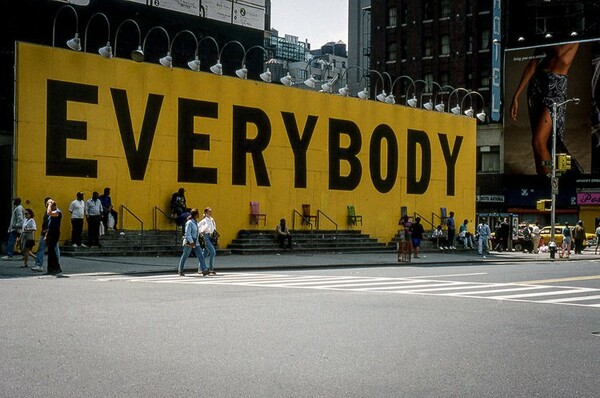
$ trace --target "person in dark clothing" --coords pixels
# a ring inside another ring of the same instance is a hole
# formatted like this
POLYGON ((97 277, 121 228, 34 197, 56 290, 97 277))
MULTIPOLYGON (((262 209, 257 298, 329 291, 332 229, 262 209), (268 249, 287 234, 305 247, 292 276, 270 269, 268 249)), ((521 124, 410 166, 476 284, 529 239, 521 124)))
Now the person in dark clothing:
POLYGON ((183 213, 189 212, 191 209, 187 207, 185 195, 185 188, 179 188, 179 190, 172 194, 171 202, 170 203, 172 211, 176 216, 180 216, 183 213))
POLYGON ((287 239, 287 248, 292 249, 292 239, 291 234, 289 230, 286 225, 286 220, 282 218, 276 228, 276 232, 278 241, 281 248, 284 248, 284 244, 287 239))
POLYGON ((60 230, 62 218, 62 212, 57 207, 56 202, 51 199, 48 201, 48 205, 46 213, 49 217, 48 228, 46 235, 46 241, 48 249, 48 259, 47 274, 56 276, 57 277, 64 277, 61 268, 56 248, 58 247, 58 243, 60 236, 60 230))
POLYGON ((422 224, 420 223, 421 219, 420 217, 416 217, 415 222, 411 226, 411 238, 414 254, 414 258, 419 258, 419 251, 421 242, 423 238, 424 229, 422 224))

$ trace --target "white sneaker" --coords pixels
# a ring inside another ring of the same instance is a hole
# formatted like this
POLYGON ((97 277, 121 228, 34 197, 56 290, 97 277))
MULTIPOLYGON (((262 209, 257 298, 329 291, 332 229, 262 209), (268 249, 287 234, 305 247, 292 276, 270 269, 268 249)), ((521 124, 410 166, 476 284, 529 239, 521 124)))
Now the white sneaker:
POLYGON ((9 261, 13 259, 13 257, 8 256, 4 256, 0 259, 5 260, 9 260, 9 261))
POLYGON ((33 271, 39 272, 43 271, 43 268, 39 266, 35 266, 30 269, 33 271))
POLYGON ((80 247, 87 248, 88 246, 82 243, 80 246, 80 247))
POLYGON ((486 258, 485 254, 484 256, 483 254, 482 258, 486 258))
POLYGON ((73 244, 72 247, 76 248, 79 246, 77 244, 73 244))
POLYGON ((456 248, 457 247, 451 246, 450 249, 455 250, 456 248))

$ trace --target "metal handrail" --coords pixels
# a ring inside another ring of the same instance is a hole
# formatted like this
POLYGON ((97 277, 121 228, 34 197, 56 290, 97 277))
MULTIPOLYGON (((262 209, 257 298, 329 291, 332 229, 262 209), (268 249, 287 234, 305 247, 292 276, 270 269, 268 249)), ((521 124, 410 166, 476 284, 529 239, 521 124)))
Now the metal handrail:
POLYGON ((327 218, 335 227, 335 233, 334 238, 335 242, 334 247, 338 246, 337 245, 338 228, 338 224, 325 213, 319 209, 317 211, 317 230, 319 230, 319 222, 320 218, 319 215, 321 214, 327 218))
POLYGON ((296 229, 295 228, 295 215, 297 214, 306 224, 310 226, 310 247, 314 246, 313 245, 313 226, 309 219, 308 219, 302 214, 295 209, 293 210, 292 219, 292 230, 296 229))
POLYGON ((157 206, 154 206, 153 213, 153 230, 157 230, 158 214, 159 212, 163 214, 169 221, 173 221, 173 217, 172 217, 164 211, 157 206))
MULTIPOLYGON (((432 213, 432 224, 434 224, 436 218, 438 218, 440 221, 440 225, 442 225, 444 224, 444 220, 443 217, 433 212, 432 213)), ((438 226, 434 226, 435 229, 438 226)))
POLYGON ((421 218, 421 220, 429 224, 434 230, 436 227, 433 223, 428 220, 425 219, 425 217, 416 212, 414 214, 414 218, 419 217, 421 218))
POLYGON ((142 220, 138 217, 128 208, 124 205, 121 205, 121 211, 120 218, 121 226, 121 230, 123 230, 124 216, 124 210, 125 210, 137 220, 140 224, 140 248, 143 249, 144 224, 142 220))

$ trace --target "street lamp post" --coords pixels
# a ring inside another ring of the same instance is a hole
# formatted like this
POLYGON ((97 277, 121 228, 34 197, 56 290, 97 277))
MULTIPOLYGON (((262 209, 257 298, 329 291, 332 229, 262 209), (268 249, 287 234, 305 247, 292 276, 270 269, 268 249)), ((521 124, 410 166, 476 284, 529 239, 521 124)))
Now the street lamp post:
POLYGON ((556 140, 557 132, 556 128, 557 122, 557 111, 560 106, 565 106, 570 102, 574 102, 574 104, 578 104, 581 100, 578 98, 572 98, 559 103, 553 102, 552 105, 552 121, 553 125, 552 134, 553 139, 552 142, 552 154, 551 189, 551 233, 549 247, 550 257, 554 259, 557 249, 555 241, 555 226, 556 204, 556 196, 558 193, 558 180, 556 176, 556 140))

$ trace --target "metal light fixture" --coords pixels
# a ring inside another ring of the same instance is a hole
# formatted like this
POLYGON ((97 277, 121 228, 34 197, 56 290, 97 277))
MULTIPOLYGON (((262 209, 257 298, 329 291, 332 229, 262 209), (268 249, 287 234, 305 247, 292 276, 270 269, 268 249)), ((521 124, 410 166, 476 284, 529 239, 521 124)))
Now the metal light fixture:
POLYGON ((87 50, 87 34, 89 26, 93 18, 98 15, 103 17, 106 21, 108 29, 107 40, 107 44, 99 49, 98 52, 102 57, 109 59, 113 57, 112 48, 110 42, 110 23, 107 16, 103 13, 97 12, 90 17, 86 25, 84 33, 84 44, 83 51, 86 52, 87 50))
POLYGON ((286 76, 282 77, 280 80, 280 82, 286 86, 292 86, 293 84, 293 80, 289 72, 288 72, 286 76))
POLYGON ((317 81, 312 74, 309 78, 304 81, 304 84, 311 88, 315 88, 316 86, 317 81))
POLYGON ((133 50, 130 55, 132 59, 136 62, 142 62, 144 59, 144 55, 142 47, 141 31, 139 25, 135 20, 131 19, 126 19, 119 25, 116 31, 115 38, 114 54, 116 57, 117 53, 118 36, 121 28, 126 22, 130 22, 134 24, 137 30, 138 34, 138 45, 137 49, 133 50))
POLYGON ((165 28, 161 26, 153 26, 146 34, 142 46, 142 61, 144 53, 147 39, 151 32, 155 30, 160 30, 164 32, 167 38, 167 54, 159 59, 160 64, 165 67, 172 68, 172 59, 170 51, 171 45, 171 40, 169 35, 165 28))
POLYGON ((346 85, 338 90, 338 91, 341 96, 348 97, 350 92, 348 85, 346 83, 346 85))
POLYGON ((456 115, 460 115, 461 113, 461 108, 460 104, 459 93, 464 92, 466 97, 466 94, 467 96, 469 92, 470 91, 464 88, 456 88, 449 94, 448 99, 448 105, 451 106, 452 100, 453 95, 456 94, 457 99, 456 106, 453 107, 449 109, 450 112, 456 115))
MULTIPOLYGON (((246 61, 247 55, 251 50, 256 48, 260 49, 264 52, 267 57, 268 55, 267 51, 263 46, 255 45, 244 51, 244 55, 242 61, 242 68, 235 71, 237 76, 242 79, 247 79, 248 71, 246 67, 246 61)), ((259 75, 262 80, 266 82, 271 82, 271 73, 268 68, 264 72, 259 75)))
MULTIPOLYGON (((417 80, 412 81, 411 85, 408 86, 406 92, 406 98, 408 98, 408 94, 412 86, 413 90, 413 94, 412 98, 408 99, 407 100, 406 102, 408 106, 415 108, 417 107, 419 102, 416 96, 417 91, 416 88, 416 83, 423 83, 425 88, 426 89, 428 85, 426 81, 421 79, 417 79, 417 80)), ((423 93, 422 91, 421 95, 421 97, 423 93)))
POLYGON ((192 36, 196 45, 194 55, 194 59, 188 62, 187 61, 187 65, 191 70, 196 71, 200 71, 200 63, 198 55, 198 51, 199 43, 197 38, 195 34, 189 30, 185 29, 176 33, 171 41, 168 53, 169 58, 163 57, 160 62, 165 66, 172 67, 172 60, 171 56, 172 52, 172 49, 177 38, 180 34, 187 33, 192 36))
POLYGON ((55 15, 53 23, 52 42, 52 46, 55 47, 55 39, 56 23, 58 16, 62 10, 67 8, 72 10, 75 16, 75 34, 73 38, 69 39, 66 43, 69 48, 75 51, 81 51, 81 41, 78 34, 78 15, 74 7, 70 5, 64 5, 59 8, 55 15))
MULTIPOLYGON (((381 81, 382 87, 382 92, 378 95, 376 94, 376 98, 375 99, 381 102, 385 102, 386 94, 384 90, 385 88, 385 81, 382 74, 375 70, 369 69, 368 68, 367 73, 376 73, 381 81)), ((375 93, 377 93, 378 89, 377 82, 375 84, 374 93, 375 93)))
POLYGON ((381 102, 386 102, 387 95, 385 91, 383 89, 382 92, 376 96, 376 99, 381 102))
POLYGON ((321 87, 322 91, 328 93, 332 93, 333 89, 333 86, 338 79, 338 75, 335 75, 335 76, 325 83, 321 85, 321 87))
POLYGON ((471 102, 470 105, 469 109, 463 112, 466 116, 471 117, 475 116, 479 121, 485 122, 486 118, 486 115, 483 109, 484 107, 484 99, 482 95, 478 92, 476 91, 469 91, 462 99, 460 108, 462 109, 463 107, 464 102, 466 98, 469 98, 471 102), (474 96, 472 95, 476 95, 481 99, 482 105, 482 111, 476 114, 472 106, 472 101, 471 96, 474 96))
POLYGON ((363 100, 368 100, 369 98, 369 92, 366 86, 363 91, 358 92, 358 98, 359 98, 363 100))
POLYGON ((348 86, 348 80, 347 75, 350 70, 355 69, 360 69, 363 74, 362 78, 361 76, 361 81, 365 76, 365 70, 361 67, 357 65, 352 65, 354 66, 350 66, 344 70, 339 79, 339 80, 342 84, 344 80, 344 77, 346 77, 346 82, 345 86, 338 89, 338 93, 342 96, 346 97, 350 96, 350 90, 348 86))
POLYGON ((392 81, 392 79, 390 75, 386 72, 382 73, 388 76, 388 77, 390 81, 390 93, 387 97, 386 99, 386 103, 393 104, 397 103, 396 102, 394 94, 394 90, 396 86, 397 83, 404 79, 407 79, 410 83, 410 85, 414 85, 414 80, 410 77, 406 75, 402 75, 396 78, 392 81))
POLYGON ((244 47, 241 42, 234 40, 232 40, 224 44, 219 53, 217 63, 210 67, 210 71, 215 74, 219 75, 223 75, 223 70, 221 62, 222 54, 226 47, 230 44, 235 43, 239 45, 245 55, 246 51, 244 47))
MULTIPOLYGON (((431 83, 435 84, 439 86, 439 91, 437 95, 441 95, 441 101, 434 106, 435 111, 440 112, 445 112, 445 107, 443 95, 446 93, 451 93, 454 89, 455 88, 449 85, 441 86, 435 82, 431 83), (445 91, 445 89, 450 89, 450 91, 445 91)), ((450 97, 448 97, 449 101, 450 97)))
MULTIPOLYGON (((209 36, 205 36, 198 40, 198 50, 200 45, 203 41, 208 40, 214 43, 216 50, 217 57, 218 57, 220 53, 220 49, 218 44, 216 40, 213 37, 209 36)), ((200 62, 198 59, 197 66, 199 72, 200 70, 200 62)), ((188 62, 188 66, 194 70, 196 70, 197 69, 193 68, 192 67, 188 62)), ((190 61, 195 63, 195 59, 194 61, 190 61)))
MULTIPOLYGON (((437 108, 435 102, 437 101, 437 97, 441 94, 443 89, 442 89, 441 85, 434 81, 431 81, 430 84, 431 84, 431 88, 430 92, 424 93, 423 91, 421 94, 421 102, 424 109, 431 111, 437 108), (430 98, 428 102, 423 102, 422 98, 424 94, 429 94, 430 98), (434 97, 434 91, 433 86, 437 86, 438 91, 436 95, 434 97)), ((443 97, 442 100, 442 109, 444 108, 443 103, 443 97)))

